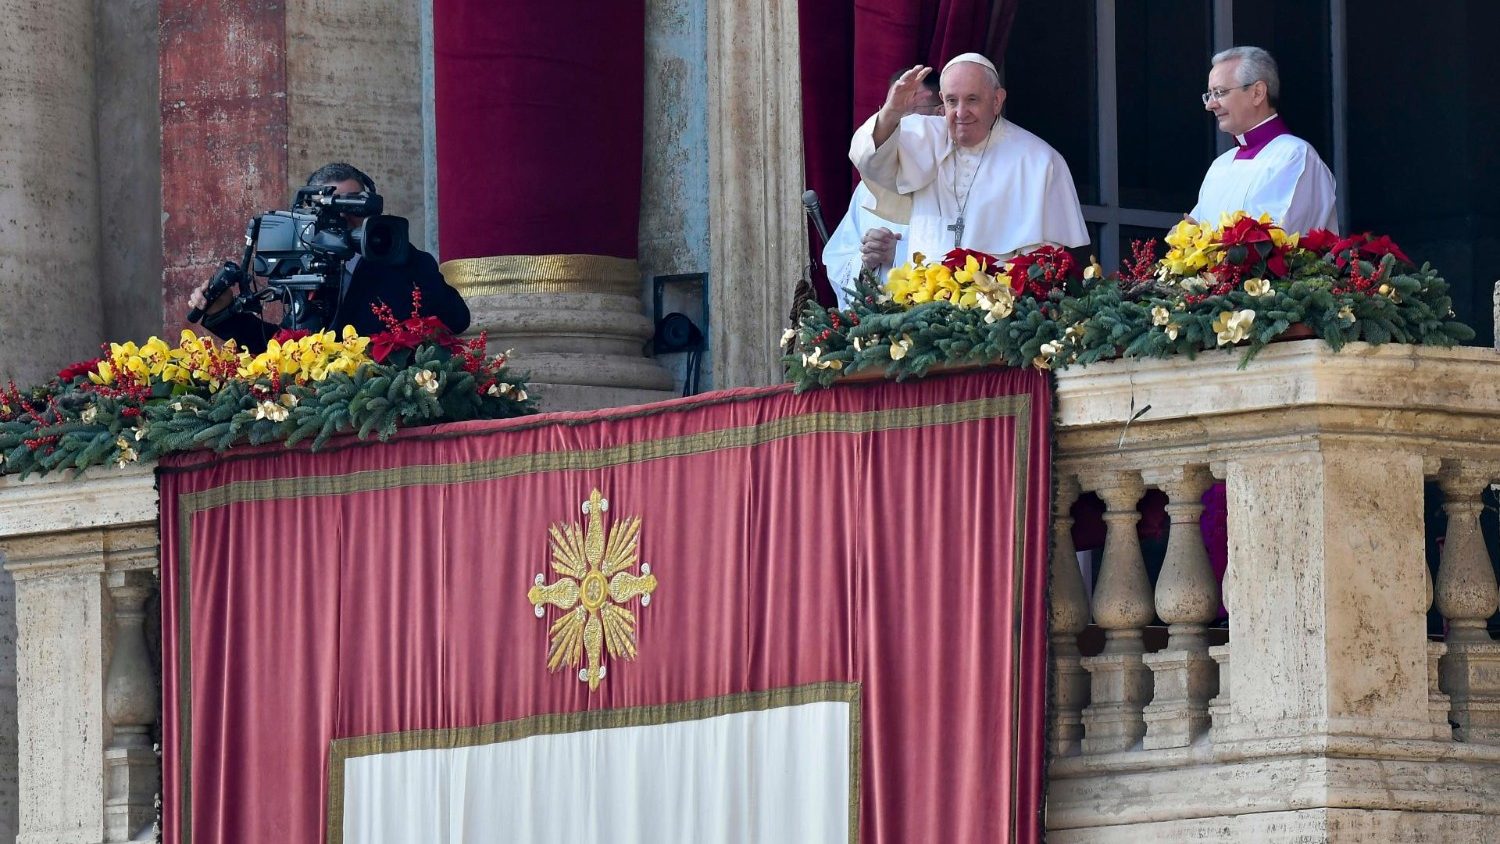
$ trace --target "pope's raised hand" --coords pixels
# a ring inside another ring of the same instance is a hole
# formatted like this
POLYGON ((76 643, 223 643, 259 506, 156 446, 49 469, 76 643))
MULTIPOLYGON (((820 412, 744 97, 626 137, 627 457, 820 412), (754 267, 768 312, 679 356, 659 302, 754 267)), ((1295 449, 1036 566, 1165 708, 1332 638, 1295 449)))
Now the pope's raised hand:
POLYGON ((876 116, 873 134, 873 139, 877 147, 883 144, 896 131, 902 117, 912 112, 918 104, 918 98, 923 88, 922 82, 932 71, 931 67, 916 65, 902 74, 890 88, 885 102, 876 116))
POLYGON ((887 98, 882 108, 882 112, 899 118, 914 111, 920 105, 919 98, 924 92, 923 80, 933 71, 930 66, 916 65, 903 73, 889 89, 887 98))

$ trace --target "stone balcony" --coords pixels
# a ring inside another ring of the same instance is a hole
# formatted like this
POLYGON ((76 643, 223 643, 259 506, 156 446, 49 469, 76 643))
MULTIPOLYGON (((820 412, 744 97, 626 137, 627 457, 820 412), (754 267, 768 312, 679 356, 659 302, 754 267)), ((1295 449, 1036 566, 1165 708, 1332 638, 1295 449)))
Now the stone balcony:
MULTIPOLYGON (((1484 628, 1500 597, 1479 526, 1482 489, 1500 478, 1500 352, 1352 345, 1336 355, 1318 340, 1272 345, 1243 370, 1237 354, 1211 353, 1194 360, 1118 361, 1058 373, 1056 554, 1053 560, 1049 787, 1046 821, 1049 841, 1500 841, 1500 646, 1484 628), (1233 622, 1227 631, 1210 629, 1221 599, 1197 526, 1202 494, 1217 478, 1227 483, 1230 568, 1222 592, 1233 622), (1071 544, 1069 506, 1084 491, 1101 496, 1109 529, 1090 605, 1071 544), (1165 493, 1171 528, 1161 572, 1153 588, 1136 535, 1137 502, 1149 487, 1165 493), (1435 586, 1426 565, 1423 494, 1428 481, 1440 484, 1449 525, 1435 586), (1433 601, 1445 620, 1446 641, 1429 641, 1426 612, 1433 601), (1103 630, 1103 649, 1078 649, 1085 628, 1103 630)), ((94 470, 81 477, 0 478, 0 551, 14 580, 17 635, 13 673, 0 652, 0 836, 14 823, 21 843, 122 841, 150 834, 160 773, 151 745, 159 705, 150 620, 154 611, 157 500, 151 466, 94 470), (7 676, 16 678, 17 701, 6 705, 7 676)), ((0 626, 7 606, 0 582, 0 626)))
POLYGON ((1497 580, 1479 529, 1482 490, 1500 477, 1500 355, 1492 350, 1353 345, 1336 354, 1319 340, 1272 345, 1242 371, 1238 354, 1210 353, 1191 361, 1119 361, 1058 373, 1056 550, 1052 575, 1052 688, 1047 826, 1050 841, 1500 841, 1500 646, 1484 627, 1497 608, 1497 580), (1229 566, 1223 585, 1228 644, 1211 648, 1206 629, 1217 615, 1221 595, 1199 533, 1200 497, 1216 478, 1226 482, 1229 566), (1090 604, 1071 541, 1070 504, 1085 490, 1103 499, 1108 532, 1090 604), (1171 527, 1159 576, 1151 587, 1136 531, 1137 503, 1148 487, 1165 492, 1171 527), (1448 525, 1435 588, 1425 558, 1424 485, 1440 484, 1448 525), (1102 652, 1082 657, 1078 637, 1092 621, 1105 634, 1102 652), (1429 641, 1426 617, 1433 600, 1446 622, 1446 642, 1429 641), (1168 626, 1165 644, 1148 653, 1146 631, 1158 618, 1168 626))

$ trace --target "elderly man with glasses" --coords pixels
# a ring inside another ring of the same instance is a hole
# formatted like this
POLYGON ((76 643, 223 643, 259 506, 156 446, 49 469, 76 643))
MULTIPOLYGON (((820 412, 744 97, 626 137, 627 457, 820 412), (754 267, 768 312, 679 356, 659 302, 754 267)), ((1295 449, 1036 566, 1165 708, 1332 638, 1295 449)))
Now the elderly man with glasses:
POLYGON ((907 250, 937 259, 956 247, 985 251, 1002 259, 1046 245, 1077 247, 1090 241, 1066 161, 1038 137, 1001 116, 1006 93, 993 62, 978 53, 964 53, 947 62, 939 78, 945 114, 941 117, 909 113, 909 106, 933 68, 918 65, 905 72, 891 88, 884 106, 855 132, 849 156, 876 197, 880 216, 902 215, 908 218, 907 250))
POLYGON ((1209 90, 1202 95, 1204 108, 1215 115, 1219 129, 1232 136, 1237 145, 1214 160, 1203 180, 1197 204, 1189 214, 1198 221, 1217 224, 1221 214, 1243 210, 1256 217, 1267 212, 1275 223, 1292 233, 1321 228, 1337 232, 1334 177, 1310 144, 1291 134, 1277 110, 1281 86, 1276 62, 1268 52, 1258 47, 1234 47, 1214 56, 1208 80, 1209 90))

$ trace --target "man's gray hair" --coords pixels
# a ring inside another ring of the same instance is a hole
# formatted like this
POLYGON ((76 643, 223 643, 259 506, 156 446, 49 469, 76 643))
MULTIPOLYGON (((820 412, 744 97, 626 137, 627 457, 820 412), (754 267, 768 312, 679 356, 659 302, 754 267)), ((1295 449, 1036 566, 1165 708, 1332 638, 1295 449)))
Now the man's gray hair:
POLYGON ((1268 98, 1273 106, 1278 105, 1280 92, 1280 83, 1277 63, 1270 53, 1261 48, 1252 46, 1238 46, 1223 51, 1213 56, 1211 64, 1215 66, 1238 59, 1238 64, 1235 70, 1235 77, 1238 84, 1244 86, 1261 80, 1266 83, 1268 98))

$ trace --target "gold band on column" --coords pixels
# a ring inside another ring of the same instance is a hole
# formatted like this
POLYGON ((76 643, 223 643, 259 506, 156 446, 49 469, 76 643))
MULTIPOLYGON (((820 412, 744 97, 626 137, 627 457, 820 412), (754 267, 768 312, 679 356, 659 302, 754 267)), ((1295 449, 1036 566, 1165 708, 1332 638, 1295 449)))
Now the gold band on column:
POLYGON ((466 297, 520 293, 617 293, 639 297, 641 286, 639 266, 636 260, 588 254, 556 254, 552 255, 511 255, 451 260, 441 264, 440 270, 447 281, 466 297))

